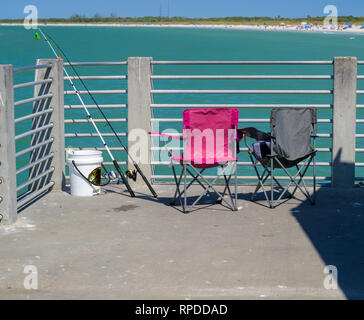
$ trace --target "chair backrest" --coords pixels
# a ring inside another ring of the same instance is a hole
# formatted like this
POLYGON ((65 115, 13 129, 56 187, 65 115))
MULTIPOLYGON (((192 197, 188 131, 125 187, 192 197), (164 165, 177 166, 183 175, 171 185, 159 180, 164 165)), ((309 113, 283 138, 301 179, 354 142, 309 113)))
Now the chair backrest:
POLYGON ((189 162, 204 164, 220 163, 232 160, 236 157, 236 129, 238 124, 239 114, 238 109, 228 108, 207 108, 205 109, 188 109, 183 111, 183 135, 185 139, 183 157, 184 161, 189 162))
POLYGON ((317 122, 317 114, 316 109, 310 108, 279 108, 275 109, 272 109, 270 121, 271 125, 271 133, 275 139, 275 143, 273 147, 274 152, 281 157, 293 161, 309 154, 313 151, 311 144, 311 136, 315 129, 315 126, 317 122))

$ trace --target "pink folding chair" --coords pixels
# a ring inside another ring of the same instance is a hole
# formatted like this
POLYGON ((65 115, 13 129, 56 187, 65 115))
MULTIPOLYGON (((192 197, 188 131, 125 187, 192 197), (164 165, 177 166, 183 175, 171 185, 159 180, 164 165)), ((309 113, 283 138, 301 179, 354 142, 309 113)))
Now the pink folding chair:
POLYGON ((176 186, 176 190, 171 205, 174 205, 178 199, 184 213, 190 212, 201 199, 208 194, 216 199, 216 203, 225 204, 233 211, 237 211, 237 160, 236 156, 237 144, 237 131, 239 112, 237 109, 229 108, 210 108, 206 109, 188 109, 183 111, 183 132, 182 137, 168 136, 183 141, 183 151, 181 155, 173 154, 167 147, 165 143, 169 156, 176 186), (188 200, 187 191, 196 181, 204 190, 191 205, 187 205, 188 200), (210 181, 202 175, 205 170, 212 168, 216 168, 216 173, 210 181), (216 182, 223 177, 224 187, 222 194, 216 188, 216 182), (177 178, 175 166, 183 166, 179 178, 177 178), (230 181, 234 174, 234 192, 231 192, 230 185, 230 181), (192 177, 192 181, 187 182, 187 173, 192 177), (226 193, 230 199, 225 199, 226 193), (180 189, 183 182, 183 190, 180 189))

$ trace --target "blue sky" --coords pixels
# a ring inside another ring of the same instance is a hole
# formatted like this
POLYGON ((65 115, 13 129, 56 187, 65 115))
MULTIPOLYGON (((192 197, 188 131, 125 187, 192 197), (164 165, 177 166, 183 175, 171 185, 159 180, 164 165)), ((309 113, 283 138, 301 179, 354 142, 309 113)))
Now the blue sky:
MULTIPOLYGON (((290 17, 323 16, 323 10, 326 5, 336 5, 340 15, 364 16, 364 0, 297 0, 205 0, 170 0, 170 16, 202 17, 247 16, 279 16, 290 17)), ((68 17, 75 13, 91 16, 98 13, 104 16, 109 16, 111 12, 123 17, 150 16, 159 16, 160 10, 160 1, 163 1, 163 15, 167 15, 168 0, 61 0, 57 1, 49 0, 3 0, 0 12, 0 18, 20 18, 24 17, 23 10, 25 6, 31 4, 37 6, 39 17, 43 18, 48 17, 68 17)))

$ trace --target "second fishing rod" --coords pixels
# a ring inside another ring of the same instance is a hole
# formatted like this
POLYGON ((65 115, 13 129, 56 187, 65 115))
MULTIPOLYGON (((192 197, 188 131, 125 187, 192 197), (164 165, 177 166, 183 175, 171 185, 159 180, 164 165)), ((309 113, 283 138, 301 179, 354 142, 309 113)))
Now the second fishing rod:
MULTIPOLYGON (((130 155, 127 148, 123 143, 104 113, 85 84, 84 82, 62 49, 52 37, 38 27, 38 29, 41 33, 53 52, 57 58, 60 58, 55 50, 49 40, 51 40, 54 44, 60 51, 65 58, 69 65, 71 67, 77 78, 80 81, 90 97, 100 112, 120 144, 126 152, 133 165, 151 192, 154 197, 157 198, 157 194, 143 173, 139 166, 130 155)), ((127 188, 131 196, 134 197, 135 195, 119 165, 115 159, 98 129, 88 110, 81 97, 77 89, 67 71, 64 66, 64 71, 71 84, 77 95, 86 112, 88 118, 91 122, 95 128, 111 159, 123 182, 127 188)))

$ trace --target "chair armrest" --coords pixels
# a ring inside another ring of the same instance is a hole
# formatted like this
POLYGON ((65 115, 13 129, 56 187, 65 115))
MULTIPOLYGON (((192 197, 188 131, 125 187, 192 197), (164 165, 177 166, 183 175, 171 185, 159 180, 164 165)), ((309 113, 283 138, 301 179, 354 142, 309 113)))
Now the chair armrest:
POLYGON ((270 133, 266 133, 259 130, 253 127, 249 127, 245 128, 241 128, 237 130, 238 140, 241 136, 241 139, 244 135, 250 138, 252 138, 259 141, 266 140, 270 140, 271 138, 271 137, 270 133))
POLYGON ((244 134, 243 136, 245 145, 248 149, 249 154, 250 153, 253 153, 253 149, 248 145, 247 140, 247 135, 244 134))

